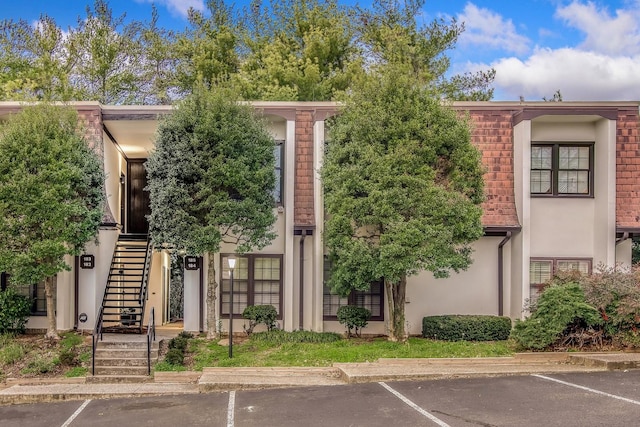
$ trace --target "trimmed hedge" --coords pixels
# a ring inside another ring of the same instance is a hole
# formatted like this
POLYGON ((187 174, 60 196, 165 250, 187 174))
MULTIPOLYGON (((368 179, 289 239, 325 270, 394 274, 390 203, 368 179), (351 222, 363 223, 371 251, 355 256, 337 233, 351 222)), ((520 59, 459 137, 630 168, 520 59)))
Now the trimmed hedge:
POLYGON ((423 337, 428 338, 449 341, 496 341, 508 339, 512 326, 510 317, 505 317, 486 315, 446 315, 444 316, 429 316, 423 318, 423 337))

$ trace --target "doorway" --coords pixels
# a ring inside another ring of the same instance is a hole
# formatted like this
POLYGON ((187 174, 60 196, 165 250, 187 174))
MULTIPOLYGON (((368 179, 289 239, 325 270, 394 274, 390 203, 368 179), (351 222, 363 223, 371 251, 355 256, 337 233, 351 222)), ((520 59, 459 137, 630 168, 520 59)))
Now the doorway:
POLYGON ((144 164, 147 159, 129 159, 127 162, 127 196, 126 233, 147 234, 149 227, 146 216, 150 214, 150 203, 149 192, 145 190, 147 183, 147 176, 144 164))

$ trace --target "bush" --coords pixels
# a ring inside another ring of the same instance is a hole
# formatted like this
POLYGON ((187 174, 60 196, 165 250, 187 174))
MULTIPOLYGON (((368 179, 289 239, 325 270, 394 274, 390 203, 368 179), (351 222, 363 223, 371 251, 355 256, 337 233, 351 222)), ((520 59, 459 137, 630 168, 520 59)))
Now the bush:
POLYGON ((294 343, 325 343, 339 341, 343 338, 339 334, 327 332, 298 331, 288 332, 280 330, 273 330, 271 331, 261 332, 250 335, 251 341, 264 342, 273 344, 294 343))
POLYGON ((508 339, 512 327, 510 318, 497 316, 485 315, 446 315, 444 316, 428 316, 423 318, 423 327, 422 331, 423 337, 448 341, 498 341, 508 339))
POLYGON ((182 336, 178 335, 180 336, 175 337, 170 340, 168 345, 169 349, 177 349, 183 352, 186 350, 188 344, 188 340, 186 337, 182 336))
POLYGON ((358 338, 361 334, 361 329, 366 327, 371 316, 371 311, 365 308, 351 305, 338 307, 337 316, 339 323, 347 327, 347 337, 351 337, 351 331, 355 329, 355 333, 358 338))
POLYGON ((59 355, 59 360, 60 364, 68 366, 74 366, 78 365, 77 355, 78 357, 77 351, 74 346, 70 348, 62 349, 59 355))
POLYGON ((184 355, 183 351, 177 348, 172 348, 166 353, 164 361, 167 363, 173 365, 183 365, 184 363, 184 355))
POLYGON ((598 310, 586 302, 584 293, 579 283, 566 283, 564 284, 553 284, 547 287, 538 299, 535 310, 530 317, 523 321, 517 321, 512 331, 511 336, 520 347, 540 350, 550 346, 561 338, 564 332, 577 329, 585 329, 602 326, 603 322, 598 310))
POLYGON ((268 332, 274 329, 277 317, 277 311, 275 307, 271 305, 254 305, 252 306, 247 306, 244 310, 242 316, 249 321, 249 327, 243 327, 248 336, 252 334, 254 329, 257 325, 262 323, 266 325, 268 332))
POLYGON ((4 291, 0 292, 0 334, 11 333, 9 332, 19 333, 23 333, 31 310, 31 303, 28 298, 18 293, 13 288, 9 288, 4 291))

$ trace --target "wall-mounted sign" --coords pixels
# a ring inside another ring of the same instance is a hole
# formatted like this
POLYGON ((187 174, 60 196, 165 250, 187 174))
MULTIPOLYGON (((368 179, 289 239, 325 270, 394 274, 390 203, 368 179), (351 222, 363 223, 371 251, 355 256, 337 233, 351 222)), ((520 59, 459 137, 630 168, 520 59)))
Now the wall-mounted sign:
POLYGON ((200 268, 200 261, 199 263, 200 258, 196 256, 185 256, 185 269, 188 270, 196 270, 200 268))
POLYGON ((80 258, 80 265, 82 269, 93 269, 95 266, 95 259, 94 255, 81 255, 80 258))
POLYGON ((79 320, 81 323, 85 323, 87 321, 88 317, 86 313, 81 313, 79 316, 79 320))

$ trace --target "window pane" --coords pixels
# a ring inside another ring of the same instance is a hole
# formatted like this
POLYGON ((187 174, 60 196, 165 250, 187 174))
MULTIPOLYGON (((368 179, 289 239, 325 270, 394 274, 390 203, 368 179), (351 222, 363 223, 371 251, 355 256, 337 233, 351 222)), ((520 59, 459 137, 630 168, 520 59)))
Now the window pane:
POLYGON ((565 194, 589 194, 589 171, 577 171, 569 170, 567 171, 558 171, 558 193, 565 194))
POLYGON ((552 147, 548 146, 532 146, 531 151, 531 169, 552 169, 552 147))
POLYGON ((283 155, 284 141, 276 141, 276 144, 274 148, 275 166, 274 172, 275 174, 275 183, 273 191, 273 196, 276 203, 282 203, 282 195, 283 155))
POLYGON ((584 274, 588 274, 590 270, 590 261, 586 260, 557 260, 557 267, 558 271, 572 271, 574 270, 584 274))
POLYGON ((530 261, 530 284, 541 284, 546 282, 551 279, 552 269, 552 261, 530 261))
POLYGON ((589 169, 589 147, 581 147, 559 146, 559 169, 589 169))
POLYGON ((254 271, 254 278, 257 280, 280 280, 280 258, 270 258, 255 258, 254 271))
POLYGON ((551 193, 551 171, 537 170, 532 170, 531 173, 530 188, 531 186, 531 193, 547 194, 551 193))

